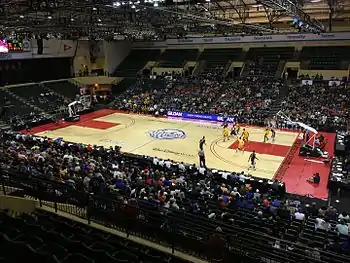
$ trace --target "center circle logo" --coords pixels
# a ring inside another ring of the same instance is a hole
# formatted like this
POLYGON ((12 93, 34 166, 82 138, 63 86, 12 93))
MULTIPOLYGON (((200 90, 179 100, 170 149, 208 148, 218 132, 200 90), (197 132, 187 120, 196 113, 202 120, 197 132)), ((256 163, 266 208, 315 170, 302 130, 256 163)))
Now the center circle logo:
POLYGON ((157 129, 159 130, 151 131, 149 134, 151 137, 156 139, 163 140, 169 140, 180 139, 184 139, 186 136, 185 132, 181 130, 177 129, 157 129))

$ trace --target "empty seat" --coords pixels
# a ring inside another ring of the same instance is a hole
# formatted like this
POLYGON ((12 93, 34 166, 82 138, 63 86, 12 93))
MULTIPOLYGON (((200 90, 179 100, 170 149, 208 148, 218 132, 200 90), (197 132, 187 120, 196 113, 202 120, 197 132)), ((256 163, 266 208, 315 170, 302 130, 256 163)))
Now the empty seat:
POLYGON ((204 74, 210 72, 217 70, 222 70, 229 61, 239 60, 242 54, 242 49, 240 48, 226 48, 224 49, 204 49, 204 50, 200 55, 198 60, 203 60, 205 61, 205 65, 203 71, 204 74))
POLYGON ((198 56, 198 49, 168 49, 161 54, 160 58, 160 62, 158 66, 158 67, 171 68, 181 68, 183 67, 185 62, 188 61, 196 61, 198 56))
POLYGON ((301 64, 307 69, 312 69, 337 70, 341 70, 348 69, 350 58, 350 47, 344 46, 316 46, 314 47, 303 47, 303 48, 300 54, 300 58, 304 63, 301 64))
POLYGON ((118 66, 115 71, 113 75, 113 76, 120 77, 129 77, 133 78, 137 75, 140 70, 142 70, 148 61, 158 61, 159 56, 160 54, 160 50, 148 50, 136 49, 131 51, 118 66))

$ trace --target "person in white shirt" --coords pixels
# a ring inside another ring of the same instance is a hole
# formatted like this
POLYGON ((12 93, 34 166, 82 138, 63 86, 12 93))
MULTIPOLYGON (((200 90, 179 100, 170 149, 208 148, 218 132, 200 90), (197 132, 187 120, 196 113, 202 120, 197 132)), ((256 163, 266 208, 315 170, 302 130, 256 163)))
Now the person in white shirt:
POLYGON ((256 192, 254 193, 254 197, 253 197, 256 201, 256 199, 260 199, 261 195, 258 188, 257 190, 256 188, 256 192))
POLYGON ((179 171, 180 170, 184 172, 186 171, 186 167, 185 166, 182 162, 178 164, 179 171))
POLYGON ((305 214, 298 211, 294 214, 295 219, 298 220, 304 220, 305 218, 305 214))
POLYGON ((198 170, 200 174, 204 175, 206 170, 207 169, 203 167, 199 167, 198 170))
POLYGON ((169 169, 171 168, 172 164, 173 163, 169 160, 166 160, 164 163, 165 167, 169 169))
POLYGON ((315 229, 317 229, 315 230, 320 229, 328 231, 331 229, 331 226, 327 219, 317 218, 316 219, 315 229))
POLYGON ((159 160, 158 164, 162 167, 163 167, 165 162, 163 161, 165 160, 159 160))
POLYGON ((158 165, 159 161, 159 159, 155 157, 153 159, 153 163, 154 165, 158 165))
POLYGON ((231 196, 237 196, 237 194, 240 198, 241 196, 241 195, 238 191, 237 187, 234 187, 232 191, 231 192, 231 196))

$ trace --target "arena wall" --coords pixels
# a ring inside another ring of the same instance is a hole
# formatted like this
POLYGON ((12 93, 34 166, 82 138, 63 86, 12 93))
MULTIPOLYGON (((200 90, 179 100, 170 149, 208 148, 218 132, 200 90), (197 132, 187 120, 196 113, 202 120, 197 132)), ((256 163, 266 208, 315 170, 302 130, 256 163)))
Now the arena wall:
POLYGON ((73 61, 73 66, 75 74, 78 74, 80 69, 81 69, 83 64, 88 66, 89 70, 103 69, 105 72, 105 54, 104 50, 103 41, 92 42, 90 41, 78 41, 78 47, 75 55, 73 61))
POLYGON ((114 41, 112 42, 104 41, 103 46, 104 46, 105 56, 105 62, 106 68, 105 66, 106 71, 109 75, 113 74, 113 73, 117 67, 124 59, 129 53, 132 47, 132 44, 128 41, 114 41))

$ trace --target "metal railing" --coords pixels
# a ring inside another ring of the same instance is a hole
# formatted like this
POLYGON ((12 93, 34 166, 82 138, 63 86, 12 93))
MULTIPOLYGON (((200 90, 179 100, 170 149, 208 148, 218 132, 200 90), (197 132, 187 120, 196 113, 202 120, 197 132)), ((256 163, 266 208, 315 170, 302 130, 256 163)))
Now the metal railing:
MULTIPOLYGON (((248 222, 245 227, 215 219, 209 219, 205 216, 199 216, 180 210, 164 209, 148 201, 128 198, 129 202, 125 203, 126 197, 121 193, 106 193, 102 196, 90 194, 68 185, 36 178, 31 178, 26 175, 7 173, 2 175, 0 181, 4 194, 19 195, 38 200, 40 206, 46 205, 58 210, 83 218, 89 222, 93 221, 124 232, 128 235, 132 234, 172 248, 172 251, 178 250, 199 257, 209 259, 219 259, 223 262, 235 262, 239 259, 243 262, 281 262, 285 263, 308 262, 313 263, 322 262, 333 263, 348 262, 349 258, 324 251, 318 251, 319 256, 313 257, 312 248, 282 240, 256 229, 252 229, 248 222), (280 246, 272 246, 278 241, 280 246), (218 238, 222 243, 217 242, 218 238)), ((235 211, 226 210, 227 214, 235 211)), ((244 216, 241 221, 245 223, 244 216)))

